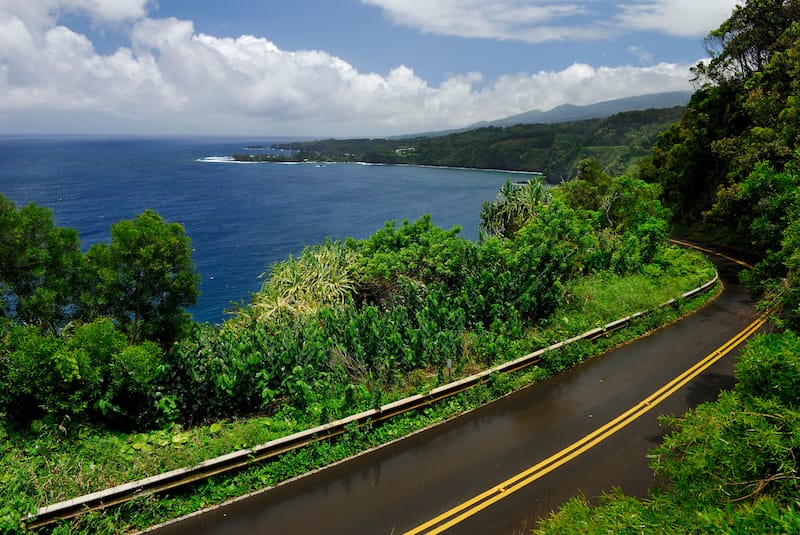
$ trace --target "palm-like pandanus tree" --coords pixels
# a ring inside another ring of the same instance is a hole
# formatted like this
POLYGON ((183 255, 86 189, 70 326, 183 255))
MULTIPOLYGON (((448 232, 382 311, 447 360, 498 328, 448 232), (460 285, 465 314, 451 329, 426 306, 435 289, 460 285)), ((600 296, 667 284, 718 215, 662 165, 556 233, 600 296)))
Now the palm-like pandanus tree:
POLYGON ((320 245, 308 247, 296 258, 291 256, 287 259, 272 266, 269 276, 260 290, 252 295, 249 306, 238 308, 235 312, 238 318, 246 318, 261 323, 282 317, 298 317, 312 314, 324 307, 343 305, 351 299, 355 290, 358 252, 339 241, 327 241, 320 245))
POLYGON ((498 236, 506 238, 513 237, 516 233, 536 216, 541 205, 551 202, 551 195, 546 184, 543 180, 530 180, 521 184, 512 183, 509 178, 501 188, 495 201, 485 201, 480 217, 480 225, 484 232, 491 236, 498 236))

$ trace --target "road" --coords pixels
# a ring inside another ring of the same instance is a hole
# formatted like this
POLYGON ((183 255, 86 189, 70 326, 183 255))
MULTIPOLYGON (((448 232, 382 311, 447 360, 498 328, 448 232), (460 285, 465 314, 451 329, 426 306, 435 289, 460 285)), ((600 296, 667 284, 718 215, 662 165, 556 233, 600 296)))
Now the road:
POLYGON ((715 398, 720 389, 731 387, 735 350, 669 396, 647 412, 618 431, 526 485, 492 488, 579 442, 635 406, 742 331, 756 316, 746 291, 736 281, 737 265, 715 258, 726 291, 698 313, 638 341, 591 360, 570 371, 537 384, 449 422, 338 465, 219 508, 153 530, 154 535, 190 534, 307 533, 329 534, 464 533, 529 533, 536 521, 579 492, 593 499, 616 486, 629 495, 644 496, 654 480, 645 455, 664 437, 658 414, 681 414, 700 403, 715 398), (425 529, 417 528, 488 490, 492 495, 489 506, 466 507, 425 529), (443 523, 455 517, 452 527, 443 523))

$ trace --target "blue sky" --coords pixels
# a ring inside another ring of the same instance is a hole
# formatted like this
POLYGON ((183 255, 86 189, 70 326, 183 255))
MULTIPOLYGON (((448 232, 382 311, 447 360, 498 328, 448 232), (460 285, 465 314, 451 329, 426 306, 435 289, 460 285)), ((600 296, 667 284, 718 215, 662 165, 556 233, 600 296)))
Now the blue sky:
POLYGON ((691 88, 689 68, 704 58, 703 37, 729 16, 737 0, 573 0, 300 0, 284 1, 228 0, 224 2, 173 0, 0 0, 0 133, 215 134, 282 136, 381 136, 454 128, 537 109, 546 110, 564 103, 585 104, 634 95, 691 88))

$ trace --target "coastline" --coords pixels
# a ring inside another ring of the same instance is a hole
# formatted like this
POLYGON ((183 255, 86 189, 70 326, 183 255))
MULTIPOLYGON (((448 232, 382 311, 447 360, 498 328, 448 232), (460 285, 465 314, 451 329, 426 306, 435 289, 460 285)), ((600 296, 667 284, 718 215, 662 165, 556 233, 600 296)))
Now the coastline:
POLYGON ((367 166, 376 166, 422 168, 457 170, 460 171, 475 171, 507 174, 530 175, 537 177, 544 177, 544 173, 536 171, 510 170, 491 168, 487 168, 422 164, 394 163, 357 161, 357 160, 348 161, 326 160, 300 160, 281 159, 278 156, 273 159, 262 158, 244 159, 238 159, 234 156, 207 156, 195 159, 196 162, 206 163, 257 164, 300 165, 336 165, 347 164, 367 166))

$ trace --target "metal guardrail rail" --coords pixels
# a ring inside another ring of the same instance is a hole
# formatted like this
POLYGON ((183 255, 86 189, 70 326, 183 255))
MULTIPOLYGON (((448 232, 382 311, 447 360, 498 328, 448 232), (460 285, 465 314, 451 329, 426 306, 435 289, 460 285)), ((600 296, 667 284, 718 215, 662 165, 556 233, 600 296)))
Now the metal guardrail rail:
POLYGON ((544 348, 470 376, 433 389, 426 393, 412 396, 369 410, 262 444, 211 459, 190 467, 178 469, 39 508, 37 513, 26 517, 25 522, 27 529, 35 529, 91 511, 108 508, 137 498, 183 486, 275 457, 283 453, 342 434, 351 426, 360 426, 385 420, 395 416, 436 402, 488 381, 491 375, 497 373, 511 373, 539 363, 545 353, 553 351, 582 340, 593 340, 625 327, 635 320, 649 313, 695 296, 714 286, 720 278, 717 273, 712 279, 700 286, 662 304, 650 311, 641 311, 544 348))

